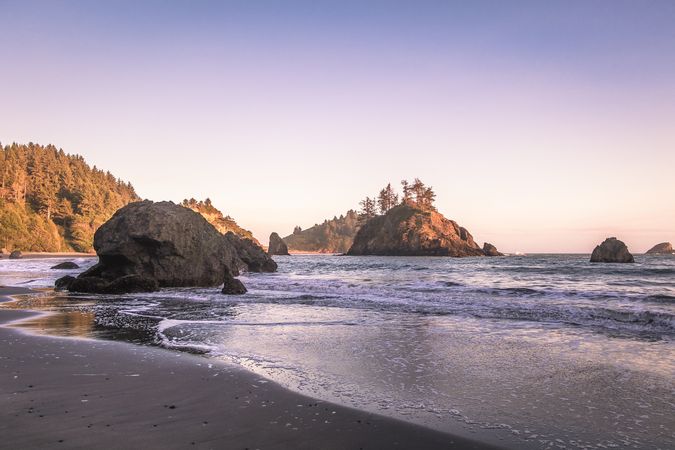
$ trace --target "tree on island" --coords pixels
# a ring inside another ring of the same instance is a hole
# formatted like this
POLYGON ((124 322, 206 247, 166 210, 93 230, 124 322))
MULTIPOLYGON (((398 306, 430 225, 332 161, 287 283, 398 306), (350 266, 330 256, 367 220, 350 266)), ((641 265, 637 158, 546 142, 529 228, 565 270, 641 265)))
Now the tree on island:
POLYGON ((411 185, 407 180, 402 180, 401 183, 403 190, 403 203, 410 204, 423 208, 436 209, 433 205, 436 195, 431 186, 427 187, 419 178, 415 178, 411 185))
POLYGON ((369 220, 377 215, 377 201, 373 198, 367 197, 359 203, 361 207, 360 215, 363 220, 369 220))
POLYGON ((393 189, 390 182, 388 185, 380 191, 377 199, 377 203, 380 213, 384 214, 392 208, 398 204, 398 195, 393 189))

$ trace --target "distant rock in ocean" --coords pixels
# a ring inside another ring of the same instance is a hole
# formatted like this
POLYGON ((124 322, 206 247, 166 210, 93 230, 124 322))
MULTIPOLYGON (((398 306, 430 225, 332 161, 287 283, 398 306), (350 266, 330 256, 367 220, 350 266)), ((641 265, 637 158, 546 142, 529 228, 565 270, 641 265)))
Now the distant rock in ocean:
POLYGON ((289 255, 288 248, 286 244, 276 232, 272 232, 269 239, 268 254, 271 255, 289 255))
POLYGON ((489 243, 485 242, 483 248, 483 253, 487 256, 504 256, 503 254, 499 252, 495 246, 489 243))
POLYGON ((673 245, 669 242, 664 242, 656 245, 646 252, 646 254, 674 254, 673 245))
POLYGON ((216 286, 223 283, 227 274, 238 275, 241 270, 260 272, 271 272, 276 270, 276 263, 254 242, 229 233, 222 235, 201 215, 189 209, 170 202, 159 202, 143 201, 129 204, 116 212, 111 219, 98 229, 94 237, 94 246, 100 261, 75 279, 59 279, 56 284, 58 288, 81 292, 123 293, 155 290, 160 287, 181 286, 216 286))
POLYGON ((634 263, 634 256, 629 252, 626 244, 615 237, 609 237, 593 250, 590 261, 593 262, 618 263, 634 263))
POLYGON ((17 250, 15 250, 11 252, 9 256, 9 259, 21 259, 23 255, 21 251, 17 250))
POLYGON ((394 207, 384 214, 371 219, 362 226, 354 238, 354 242, 347 255, 423 256, 450 256, 455 257, 478 256, 485 256, 484 252, 465 228, 461 227, 455 222, 446 218, 432 208, 425 208, 413 204, 405 203, 394 207))

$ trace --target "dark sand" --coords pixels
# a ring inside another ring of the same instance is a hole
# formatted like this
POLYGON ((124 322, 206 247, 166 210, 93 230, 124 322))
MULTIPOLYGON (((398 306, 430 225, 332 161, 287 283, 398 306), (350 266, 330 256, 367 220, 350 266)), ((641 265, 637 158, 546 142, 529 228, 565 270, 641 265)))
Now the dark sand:
MULTIPOLYGON (((52 448, 111 449, 171 448, 276 449, 487 449, 492 447, 404 422, 317 400, 295 393, 240 368, 189 354, 119 342, 37 336, 0 326, 0 449, 52 448)), ((34 312, 0 309, 0 324, 31 316, 34 312)), ((0 296, 26 293, 28 289, 0 287, 0 296)))

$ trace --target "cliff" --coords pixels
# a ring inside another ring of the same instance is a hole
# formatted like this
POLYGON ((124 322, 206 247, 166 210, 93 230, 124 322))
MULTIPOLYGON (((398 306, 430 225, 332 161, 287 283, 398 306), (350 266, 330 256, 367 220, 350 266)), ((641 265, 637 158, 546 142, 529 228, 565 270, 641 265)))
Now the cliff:
POLYGON ((282 239, 287 244, 289 251, 304 252, 343 253, 348 251, 360 226, 358 214, 355 211, 351 210, 345 214, 323 222, 305 230, 296 227, 294 233, 282 239))
POLYGON ((188 208, 200 214, 222 234, 226 234, 231 232, 241 237, 251 240, 259 246, 261 245, 249 230, 240 227, 232 217, 223 215, 223 213, 213 206, 210 199, 207 198, 205 201, 196 201, 195 199, 183 200, 181 206, 188 208))

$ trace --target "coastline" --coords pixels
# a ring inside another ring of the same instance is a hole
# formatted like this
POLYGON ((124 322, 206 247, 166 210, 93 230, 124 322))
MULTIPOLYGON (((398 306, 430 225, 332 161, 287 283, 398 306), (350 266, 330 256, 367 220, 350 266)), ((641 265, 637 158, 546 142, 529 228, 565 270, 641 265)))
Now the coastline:
MULTIPOLYGON (((337 449, 352 448, 404 448, 489 449, 494 447, 402 421, 314 399, 291 391, 240 367, 180 352, 119 342, 45 336, 26 333, 7 324, 39 314, 26 310, 0 310, 0 339, 5 350, 1 362, 3 416, 0 426, 4 446, 11 448, 29 448, 55 446, 66 448, 109 448, 112 441, 126 448, 315 448, 337 449)), ((10 295, 29 294, 31 289, 1 287, 0 300, 11 300, 10 295)))
MULTIPOLYGON (((98 256, 94 253, 68 252, 22 252, 22 257, 18 260, 25 259, 35 259, 58 258, 79 258, 96 257, 98 256)), ((0 258, 7 259, 8 255, 4 255, 0 258)))

